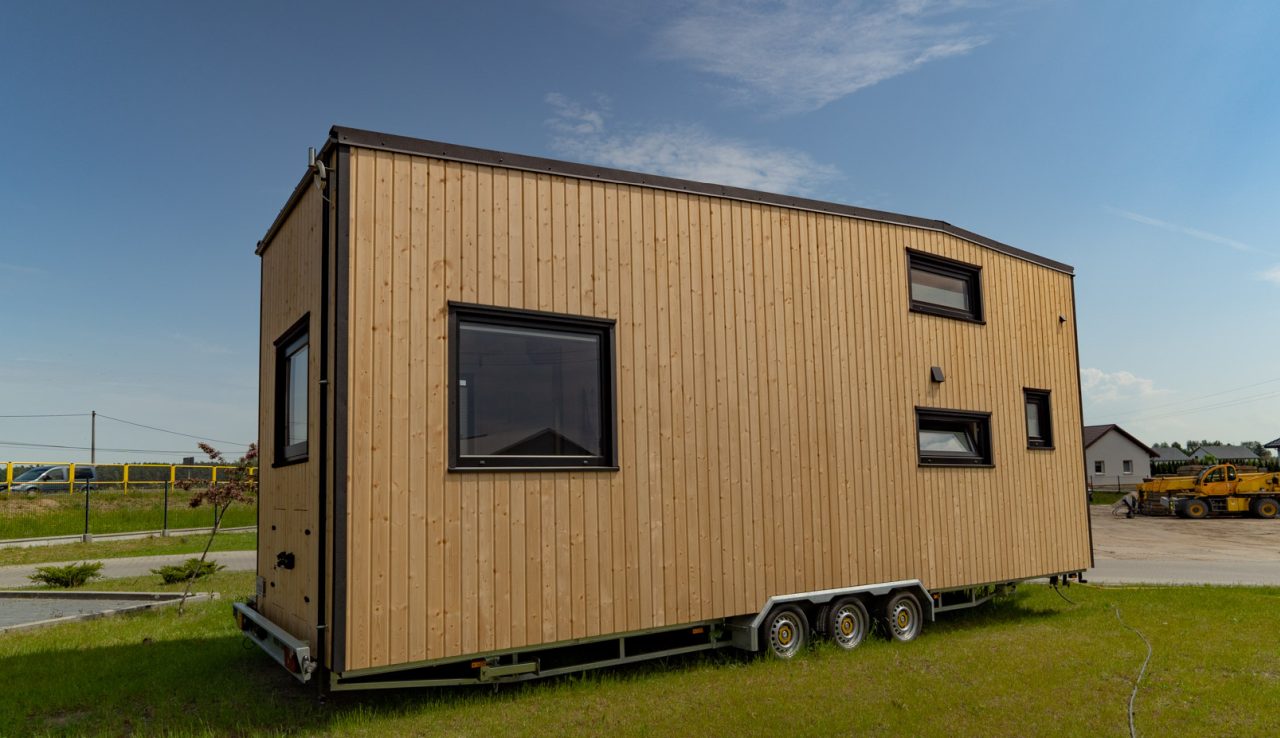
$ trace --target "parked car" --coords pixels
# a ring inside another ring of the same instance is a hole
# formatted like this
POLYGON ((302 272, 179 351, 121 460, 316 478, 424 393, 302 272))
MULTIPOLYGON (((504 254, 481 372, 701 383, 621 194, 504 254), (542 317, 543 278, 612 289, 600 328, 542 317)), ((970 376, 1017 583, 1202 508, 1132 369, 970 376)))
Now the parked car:
MULTIPOLYGON (((72 487, 68 484, 69 467, 65 465, 37 466, 29 469, 15 479, 12 484, 12 491, 20 493, 33 492, 45 492, 50 493, 71 491, 72 487)), ((92 483, 96 476, 94 467, 86 465, 75 465, 75 489, 80 489, 92 483)))

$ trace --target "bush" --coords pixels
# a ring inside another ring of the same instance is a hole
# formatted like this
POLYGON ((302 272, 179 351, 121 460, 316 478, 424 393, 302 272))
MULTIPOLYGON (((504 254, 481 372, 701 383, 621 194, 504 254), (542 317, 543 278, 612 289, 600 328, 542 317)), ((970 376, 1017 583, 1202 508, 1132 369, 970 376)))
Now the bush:
POLYGON ((83 562, 61 566, 46 566, 38 567, 36 573, 28 576, 32 582, 66 588, 70 588, 80 586, 92 579, 104 576, 100 572, 103 566, 101 561, 96 562, 83 562))
POLYGON ((198 558, 190 558, 182 564, 165 566, 151 571, 160 576, 165 584, 172 584, 205 577, 225 568, 224 566, 213 561, 203 561, 198 558))

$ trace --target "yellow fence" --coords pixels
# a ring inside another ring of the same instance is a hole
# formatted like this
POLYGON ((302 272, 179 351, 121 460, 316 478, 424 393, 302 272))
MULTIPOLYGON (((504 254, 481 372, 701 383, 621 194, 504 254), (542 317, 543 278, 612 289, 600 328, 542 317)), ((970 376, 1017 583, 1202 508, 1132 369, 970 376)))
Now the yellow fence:
MULTIPOLYGON (((150 464, 90 464, 34 462, 0 462, 0 492, 74 492, 86 489, 106 489, 127 492, 131 490, 153 490, 187 480, 210 483, 219 481, 219 474, 225 476, 237 467, 226 465, 150 464)), ((256 476, 256 467, 249 467, 250 476, 256 476)))

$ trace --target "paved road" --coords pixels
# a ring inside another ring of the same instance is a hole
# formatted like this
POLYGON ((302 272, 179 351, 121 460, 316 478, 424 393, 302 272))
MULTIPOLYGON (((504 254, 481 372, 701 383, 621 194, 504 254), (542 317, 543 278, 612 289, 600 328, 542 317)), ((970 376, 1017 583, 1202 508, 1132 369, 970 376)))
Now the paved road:
POLYGON ((1091 511, 1096 566, 1085 577, 1099 583, 1280 585, 1280 520, 1233 518, 1189 520, 1172 517, 1138 517, 1131 519, 1113 517, 1107 506, 1092 506, 1091 511))
MULTIPOLYGON (((152 569, 171 564, 178 564, 199 554, 187 553, 183 554, 97 559, 105 563, 101 572, 106 578, 116 578, 149 575, 152 569)), ((209 558, 225 566, 228 571, 253 571, 256 567, 256 551, 219 551, 209 553, 209 558)), ((16 565, 0 567, 0 588, 22 587, 31 585, 28 575, 33 574, 38 566, 58 565, 78 562, 55 562, 51 564, 16 565)))

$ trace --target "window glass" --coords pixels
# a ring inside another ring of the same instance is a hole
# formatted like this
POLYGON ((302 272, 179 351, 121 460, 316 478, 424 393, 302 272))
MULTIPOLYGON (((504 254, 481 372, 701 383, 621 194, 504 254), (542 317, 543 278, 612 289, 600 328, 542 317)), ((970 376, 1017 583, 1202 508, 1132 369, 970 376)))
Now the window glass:
POLYGON ((1104 461, 1095 461, 1094 468, 1095 474, 1103 474, 1105 469, 1105 465, 1104 461))
POLYGON ((288 366, 287 375, 286 446, 307 442, 308 413, 307 400, 308 346, 304 343, 287 357, 288 366))
POLYGON ((1029 437, 1036 438, 1041 436, 1039 413, 1039 404, 1029 401, 1026 404, 1026 415, 1028 434, 1029 437))
POLYGON ((1123 460, 1122 464, 1123 466, 1123 474, 1133 474, 1132 461, 1130 460, 1123 460))
POLYGON ((455 308, 453 393, 454 465, 474 468, 501 467, 612 466, 612 324, 600 320, 459 306, 455 308))
POLYGON ((934 452, 963 453, 971 454, 975 452, 972 440, 966 432, 958 430, 939 430, 921 429, 920 434, 921 451, 934 452))
POLYGON ((962 278, 935 273, 919 269, 912 269, 911 298, 916 301, 949 307, 964 311, 969 311, 969 303, 967 282, 962 278))

